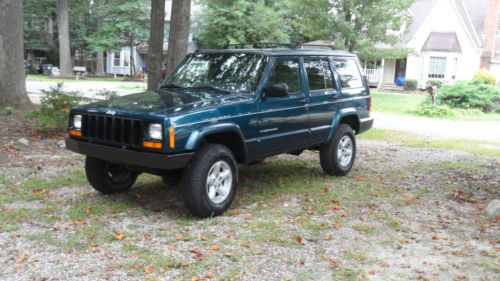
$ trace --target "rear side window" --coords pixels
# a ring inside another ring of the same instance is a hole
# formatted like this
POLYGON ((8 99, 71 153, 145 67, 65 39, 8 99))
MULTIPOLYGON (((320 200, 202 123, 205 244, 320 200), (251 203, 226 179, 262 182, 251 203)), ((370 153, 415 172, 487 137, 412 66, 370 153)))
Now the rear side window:
POLYGON ((267 85, 271 85, 280 83, 284 83, 288 85, 290 93, 299 92, 300 90, 300 74, 299 59, 277 59, 274 66, 272 73, 267 84, 267 85))
POLYGON ((304 61, 308 79, 309 85, 309 91, 319 90, 332 89, 334 88, 333 78, 331 70, 329 61, 326 59, 305 59, 304 61))
POLYGON ((359 70, 359 69, 355 60, 351 58, 335 58, 335 65, 336 71, 340 80, 341 87, 342 89, 357 88, 363 87, 363 84, 359 70))

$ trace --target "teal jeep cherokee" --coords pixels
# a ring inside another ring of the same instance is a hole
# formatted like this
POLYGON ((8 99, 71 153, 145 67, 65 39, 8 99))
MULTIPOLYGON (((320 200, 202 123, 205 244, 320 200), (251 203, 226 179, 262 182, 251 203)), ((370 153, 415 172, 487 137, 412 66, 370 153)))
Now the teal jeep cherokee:
POLYGON ((270 48, 266 49, 231 49, 199 51, 188 56, 162 83, 157 91, 139 93, 81 106, 71 109, 69 123, 69 132, 66 142, 67 149, 86 155, 85 170, 89 183, 98 191, 108 194, 130 190, 140 172, 160 175, 167 184, 181 183, 185 205, 192 214, 201 217, 217 216, 228 209, 235 196, 238 179, 238 164, 257 164, 267 157, 283 153, 300 154, 304 149, 319 150, 321 167, 327 175, 345 175, 352 169, 356 155, 356 135, 372 128, 371 101, 368 85, 355 55, 343 51, 319 49, 270 48))

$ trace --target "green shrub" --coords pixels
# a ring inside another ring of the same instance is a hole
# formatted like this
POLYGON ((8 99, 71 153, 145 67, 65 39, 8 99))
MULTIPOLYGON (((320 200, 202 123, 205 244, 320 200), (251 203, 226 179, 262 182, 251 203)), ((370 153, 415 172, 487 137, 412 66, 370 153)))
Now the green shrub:
POLYGON ((496 111, 500 109, 500 88, 496 86, 484 83, 476 80, 470 81, 459 81, 452 85, 443 86, 439 91, 437 98, 440 104, 444 104, 453 108, 474 109, 478 109, 484 112, 496 111))
POLYGON ((473 80, 479 81, 485 83, 485 84, 496 85, 496 78, 492 73, 485 69, 479 69, 475 74, 473 78, 473 80))
POLYGON ((407 79, 406 81, 405 79, 404 86, 403 84, 404 89, 409 91, 413 91, 417 89, 417 80, 413 79, 407 79))
POLYGON ((40 129, 49 130, 59 130, 63 131, 66 130, 67 126, 70 109, 82 101, 82 97, 78 96, 78 92, 64 92, 62 88, 63 83, 59 83, 56 87, 52 87, 50 90, 41 90, 45 95, 41 100, 41 104, 39 108, 30 115, 36 119, 40 129))
POLYGON ((437 118, 450 118, 454 116, 454 112, 453 111, 449 106, 445 105, 435 105, 434 107, 430 98, 427 98, 425 101, 420 104, 419 105, 417 109, 417 114, 423 116, 437 118))
POLYGON ((5 106, 3 112, 4 110, 4 114, 9 115, 13 114, 14 112, 14 108, 10 106, 5 106))
POLYGON ((445 85, 445 82, 440 80, 428 80, 427 83, 428 86, 436 86, 438 89, 445 85))

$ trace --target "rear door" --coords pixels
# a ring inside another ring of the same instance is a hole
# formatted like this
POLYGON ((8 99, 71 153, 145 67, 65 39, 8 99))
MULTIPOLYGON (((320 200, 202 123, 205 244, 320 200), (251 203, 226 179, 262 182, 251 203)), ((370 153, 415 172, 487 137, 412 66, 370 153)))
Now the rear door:
POLYGON ((309 94, 309 121, 311 133, 310 142, 312 144, 322 143, 327 136, 331 128, 333 118, 340 106, 340 91, 338 88, 334 79, 332 61, 327 57, 304 57, 304 67, 307 78, 307 83, 309 94))
POLYGON ((287 84, 289 89, 289 95, 284 97, 268 97, 262 96, 259 102, 259 137, 260 145, 259 154, 264 155, 268 155, 291 150, 303 148, 308 144, 309 126, 307 112, 307 95, 301 78, 303 75, 300 65, 300 58, 296 57, 279 57, 275 59, 273 67, 265 86, 282 83, 287 84))

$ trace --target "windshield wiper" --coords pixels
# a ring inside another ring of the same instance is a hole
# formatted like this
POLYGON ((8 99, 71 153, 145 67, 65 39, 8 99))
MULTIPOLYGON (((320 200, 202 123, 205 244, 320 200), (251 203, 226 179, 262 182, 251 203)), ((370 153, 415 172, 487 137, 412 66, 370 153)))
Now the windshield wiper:
POLYGON ((191 88, 200 89, 209 89, 218 91, 230 94, 231 92, 228 90, 216 87, 209 85, 202 85, 200 86, 196 86, 191 88))

